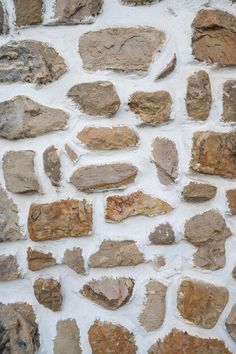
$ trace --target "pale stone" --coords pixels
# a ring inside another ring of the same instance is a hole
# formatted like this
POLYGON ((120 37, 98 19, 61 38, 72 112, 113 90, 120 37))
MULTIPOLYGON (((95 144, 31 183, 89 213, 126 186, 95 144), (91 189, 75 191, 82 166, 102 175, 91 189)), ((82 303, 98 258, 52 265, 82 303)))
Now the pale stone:
POLYGON ((52 186, 58 186, 60 185, 61 175, 61 164, 57 149, 53 146, 54 145, 50 146, 44 151, 43 156, 44 169, 51 182, 52 186))
POLYGON ((236 80, 229 80, 225 82, 223 92, 223 121, 228 122, 236 123, 236 80))
POLYGON ((236 304, 234 304, 225 322, 226 328, 229 334, 233 339, 235 342, 236 340, 236 304))
POLYGON ((60 283, 56 280, 52 279, 48 279, 38 278, 34 283, 34 293, 37 300, 40 304, 51 310, 55 312, 60 311, 62 304, 62 300, 61 287, 60 283))
POLYGON ((0 281, 6 281, 15 280, 21 277, 21 275, 18 266, 16 257, 12 255, 7 255, 9 256, 4 255, 0 255, 0 281))
POLYGON ((190 202, 204 202, 210 200, 215 197, 217 190, 218 189, 214 186, 209 184, 201 183, 190 182, 188 185, 184 186, 182 193, 182 197, 185 201, 190 202))
POLYGON ((171 74, 175 69, 176 67, 177 61, 177 57, 175 53, 173 57, 171 60, 166 66, 160 73, 156 78, 156 81, 164 78, 171 74))
POLYGON ((45 253, 41 251, 39 251, 33 250, 29 247, 27 251, 27 255, 28 267, 31 271, 37 271, 46 268, 56 265, 56 261, 51 252, 45 253))
POLYGON ((16 25, 19 26, 23 26, 34 25, 42 23, 43 2, 43 0, 14 0, 15 11, 16 17, 16 25))
POLYGON ((162 223, 155 228, 153 232, 150 233, 149 238, 152 244, 157 245, 170 245, 175 243, 175 233, 172 227, 169 223, 162 223))
POLYGON ((9 29, 7 18, 8 16, 7 12, 4 10, 3 3, 4 2, 0 1, 0 35, 5 34, 7 34, 9 29))
POLYGON ((57 322, 57 327, 56 325, 57 332, 56 336, 54 340, 54 354, 66 354, 64 353, 73 354, 82 354, 82 352, 80 342, 80 332, 75 320, 73 319, 69 319, 65 320, 61 320, 57 322))
POLYGON ((84 259, 82 255, 82 252, 81 248, 77 247, 79 248, 73 248, 72 250, 68 249, 66 250, 64 254, 63 263, 76 272, 80 274, 84 274, 85 272, 84 259))
POLYGON ((121 0, 122 3, 129 5, 144 5, 152 3, 152 2, 156 0, 121 0))
POLYGON ((226 193, 227 200, 230 212, 232 215, 236 215, 236 189, 230 189, 232 190, 227 190, 226 193))

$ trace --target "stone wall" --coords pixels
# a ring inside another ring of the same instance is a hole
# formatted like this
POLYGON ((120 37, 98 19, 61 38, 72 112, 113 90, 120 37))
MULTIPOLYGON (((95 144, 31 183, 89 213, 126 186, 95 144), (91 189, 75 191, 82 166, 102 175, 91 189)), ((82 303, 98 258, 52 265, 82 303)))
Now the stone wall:
POLYGON ((236 6, 232 0, 161 0, 89 0, 0 0, 0 155, 1 160, 0 183, 0 353, 81 354, 111 354, 184 354, 200 353, 209 354, 236 353, 236 184, 236 70, 236 6))

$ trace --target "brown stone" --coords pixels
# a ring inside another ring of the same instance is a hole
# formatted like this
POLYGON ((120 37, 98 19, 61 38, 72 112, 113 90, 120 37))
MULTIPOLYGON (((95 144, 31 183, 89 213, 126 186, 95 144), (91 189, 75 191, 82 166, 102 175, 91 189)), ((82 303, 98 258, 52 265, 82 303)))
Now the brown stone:
POLYGON ((51 310, 55 312, 60 310, 62 305, 62 301, 61 286, 59 282, 53 279, 46 279, 38 278, 34 283, 34 293, 37 300, 40 304, 51 310))
POLYGON ((27 255, 28 267, 31 271, 37 271, 46 268, 56 265, 56 261, 51 252, 45 253, 41 251, 39 251, 33 250, 29 247, 27 251, 27 255))
POLYGON ((21 277, 20 272, 18 266, 16 257, 12 255, 7 255, 9 256, 4 255, 0 255, 0 281, 6 281, 15 280, 21 277))
POLYGON ((66 354, 64 353, 73 354, 82 354, 82 352, 80 342, 80 332, 75 320, 73 319, 69 319, 65 320, 61 320, 57 322, 57 327, 56 325, 57 332, 56 336, 54 340, 54 354, 66 354))
POLYGON ((66 237, 73 237, 88 236, 92 230, 92 205, 85 200, 81 201, 77 200, 63 200, 47 204, 32 204, 30 207, 28 219, 28 230, 31 240, 36 241, 54 240, 66 237))
POLYGON ((236 121, 236 80, 229 80, 225 82, 223 92, 223 121, 227 122, 231 122, 235 123, 236 121))
POLYGON ((235 342, 236 340, 236 304, 234 304, 225 322, 226 328, 229 334, 233 339, 235 342))
POLYGON ((73 163, 76 163, 78 160, 78 156, 76 152, 67 144, 65 144, 64 149, 65 147, 65 151, 67 155, 73 163))
POLYGON ((42 23, 42 15, 43 1, 41 0, 14 0, 15 11, 16 17, 16 25, 19 26, 23 26, 34 25, 42 23))
POLYGON ((164 78, 171 74, 175 69, 176 67, 177 61, 177 57, 175 53, 173 57, 171 60, 160 73, 156 78, 156 81, 164 78))
POLYGON ((232 190, 227 190, 226 192, 227 200, 230 211, 230 212, 232 215, 236 215, 236 189, 230 189, 232 190))
POLYGON ((225 287, 221 287, 217 286, 197 280, 187 279, 182 281, 178 292, 177 303, 178 310, 179 310, 182 317, 187 321, 200 327, 208 329, 213 328, 216 324, 228 301, 229 296, 228 291, 225 287))
POLYGON ((150 233, 149 238, 152 244, 157 245, 170 245, 175 243, 175 233, 172 227, 169 223, 162 223, 155 228, 153 232, 150 233))
POLYGON ((155 257, 153 262, 156 269, 158 270, 165 266, 166 265, 166 261, 164 257, 162 256, 157 256, 155 257))
POLYGON ((56 148, 53 145, 49 147, 44 151, 43 156, 44 169, 51 182, 52 186, 58 186, 60 185, 61 175, 61 164, 59 156, 56 148))
POLYGON ((235 280, 236 278, 236 266, 235 266, 232 271, 232 276, 235 280))
POLYGON ((217 190, 218 189, 214 186, 209 184, 201 183, 190 182, 188 185, 184 186, 182 193, 182 196, 185 201, 190 202, 204 202, 210 200, 215 197, 217 190))
POLYGON ((82 255, 82 252, 81 248, 77 247, 79 248, 74 248, 71 250, 67 249, 64 254, 63 263, 67 265, 68 267, 72 269, 76 272, 80 274, 84 274, 85 272, 84 259, 82 255))

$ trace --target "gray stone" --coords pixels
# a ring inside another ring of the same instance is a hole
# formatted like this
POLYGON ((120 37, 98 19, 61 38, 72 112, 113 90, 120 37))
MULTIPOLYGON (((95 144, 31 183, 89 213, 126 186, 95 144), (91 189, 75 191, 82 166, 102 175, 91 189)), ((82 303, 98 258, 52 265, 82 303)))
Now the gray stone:
POLYGON ((235 342, 236 340, 236 304, 234 304, 225 322, 226 328, 229 334, 233 339, 235 342))
POLYGON ((16 257, 12 255, 7 256, 5 255, 0 255, 0 281, 6 281, 15 280, 19 278, 20 278, 20 272, 18 266, 16 257))
POLYGON ((63 263, 67 265, 68 267, 72 269, 76 272, 80 274, 84 274, 85 272, 84 259, 82 255, 82 251, 81 248, 77 247, 79 248, 73 248, 72 250, 68 249, 66 250, 64 254, 63 263))
POLYGON ((82 354, 82 352, 80 342, 80 332, 75 320, 73 319, 69 319, 65 320, 61 320, 57 322, 57 327, 56 325, 57 332, 56 336, 54 340, 54 354, 66 354, 64 353, 73 354, 82 354))
POLYGON ((185 201, 190 202, 204 202, 210 200, 215 197, 217 190, 218 189, 214 186, 209 184, 201 183, 190 182, 188 185, 184 186, 182 193, 182 196, 185 201))
POLYGON ((154 1, 156 0, 121 0, 122 3, 129 5, 145 5, 150 4, 154 1))
POLYGON ((6 34, 8 32, 9 28, 8 24, 7 23, 7 13, 4 9, 2 0, 1 2, 0 0, 0 35, 2 34, 6 34))
POLYGON ((60 185, 61 175, 61 164, 59 156, 57 150, 54 146, 50 146, 44 151, 43 156, 44 169, 51 182, 52 186, 58 186, 60 185))
POLYGON ((175 69, 176 67, 177 61, 177 57, 175 53, 173 57, 171 60, 166 66, 160 73, 156 78, 156 81, 164 78, 171 74, 175 69))
POLYGON ((14 0, 15 11, 16 17, 16 25, 19 26, 23 26, 34 25, 42 23, 43 4, 43 0, 14 0))
POLYGON ((236 80, 229 80, 225 82, 223 92, 223 121, 227 122, 231 122, 235 123, 236 121, 236 80))
POLYGON ((152 244, 157 245, 170 245, 175 243, 175 235, 174 231, 172 227, 169 223, 162 223, 155 228, 153 232, 150 233, 149 238, 152 244))

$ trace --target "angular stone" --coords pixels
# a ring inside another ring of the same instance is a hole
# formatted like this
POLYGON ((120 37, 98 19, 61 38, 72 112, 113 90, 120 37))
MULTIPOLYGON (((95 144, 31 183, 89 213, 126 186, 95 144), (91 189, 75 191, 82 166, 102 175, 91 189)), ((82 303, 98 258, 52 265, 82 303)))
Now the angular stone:
POLYGON ((230 212, 232 215, 236 215, 236 189, 230 189, 232 190, 227 190, 226 193, 227 200, 230 211, 230 212))
POLYGON ((54 340, 54 354, 66 354, 64 353, 73 354, 82 354, 82 352, 80 342, 80 332, 76 322, 74 319, 69 319, 65 320, 61 320, 57 322, 57 327, 56 325, 57 332, 56 336, 54 340))
POLYGON ((211 110, 212 102, 211 86, 209 76, 207 72, 202 70, 195 73, 188 78, 187 90, 186 101, 186 106, 188 114, 192 119, 197 120, 201 120, 203 121, 207 119, 211 110))
POLYGON ((22 40, 20 41, 12 41, 5 44, 0 47, 0 82, 4 83, 21 81, 30 83, 41 84, 46 84, 58 79, 66 70, 66 66, 62 57, 51 47, 44 43, 33 40, 22 40))
POLYGON ((131 332, 126 328, 120 325, 115 325, 109 322, 102 322, 97 320, 90 328, 88 334, 89 338, 89 342, 93 353, 100 354, 110 353, 108 354, 137 354, 137 347, 135 343, 135 338, 132 332, 131 332))
POLYGON ((234 304, 225 322, 226 328, 229 334, 233 339, 235 342, 236 340, 236 304, 234 304))
POLYGON ((84 259, 82 255, 82 251, 81 248, 77 247, 79 248, 74 248, 71 250, 67 249, 64 254, 64 256, 63 263, 67 265, 68 267, 72 269, 76 272, 80 274, 84 274, 85 272, 84 259))
POLYGON ((178 175, 178 154, 175 143, 169 139, 163 138, 156 138, 153 143, 152 147, 153 147, 152 153, 153 157, 153 161, 157 167, 157 171, 159 179, 162 184, 167 185, 173 183, 177 179, 178 175))
POLYGON ((93 32, 86 33, 81 36, 79 46, 79 51, 83 61, 84 68, 88 70, 99 70, 108 69, 119 70, 127 72, 131 71, 147 71, 156 52, 160 50, 166 38, 165 33, 152 27, 132 27, 122 28, 117 27, 115 28, 109 28, 93 32))
POLYGON ((76 162, 78 161, 78 156, 76 152, 67 144, 65 144, 64 149, 65 147, 65 151, 67 155, 70 159, 71 161, 75 163, 76 162))
POLYGON ((223 92, 223 121, 228 122, 236 122, 236 80, 229 80, 225 82, 223 92))
POLYGON ((68 114, 59 109, 55 109, 44 106, 36 102, 25 96, 17 96, 10 100, 2 102, 0 102, 0 136, 10 140, 35 137, 53 131, 65 129, 68 117, 68 114))
POLYGON ((125 163, 112 163, 114 164, 94 165, 90 165, 77 169, 72 175, 70 181, 78 190, 85 192, 97 192, 107 190, 120 189, 118 188, 124 187, 134 181, 138 172, 137 168, 131 164, 125 163))
POLYGON ((42 0, 14 0, 15 11, 16 17, 16 25, 19 26, 23 26, 34 25, 42 23, 43 2, 42 0))
POLYGON ((155 0, 121 0, 122 3, 129 5, 144 5, 152 3, 155 0))
POLYGON ((229 296, 228 291, 225 287, 221 287, 208 283, 197 280, 187 279, 182 281, 178 292, 177 303, 178 310, 179 310, 182 317, 187 321, 200 327, 208 329, 213 328, 216 324, 228 301, 229 296))
POLYGON ((4 255, 0 255, 0 281, 6 281, 15 280, 21 277, 20 272, 18 266, 16 257, 12 255, 7 255, 9 256, 4 255))
POLYGON ((87 145, 90 149, 99 150, 118 150, 132 148, 137 146, 139 139, 135 131, 129 127, 123 126, 117 127, 88 127, 83 129, 77 136, 83 144, 87 145))
POLYGON ((221 66, 231 66, 236 65, 236 17, 224 11, 217 9, 208 10, 202 9, 199 12, 192 25, 193 30, 192 45, 194 58, 211 64, 215 63, 221 66))
POLYGON ((171 60, 166 66, 160 73, 156 78, 156 81, 164 78, 171 74, 175 69, 176 67, 177 61, 177 57, 175 53, 173 57, 171 60))
POLYGON ((56 265, 56 261, 51 252, 45 253, 41 251, 39 251, 33 250, 29 247, 27 251, 27 255, 28 267, 31 271, 37 271, 46 268, 56 265))
POLYGON ((212 210, 207 211, 202 214, 196 215, 189 219, 185 224, 185 230, 184 235, 187 240, 192 244, 198 248, 197 252, 195 253, 193 258, 195 266, 196 266, 211 270, 216 270, 225 267, 225 242, 228 237, 231 236, 231 232, 229 228, 228 228, 222 215, 216 210, 210 209, 212 210))
POLYGON ((92 205, 85 200, 81 201, 77 200, 63 200, 47 204, 32 204, 30 207, 28 219, 28 230, 31 240, 36 241, 54 240, 66 237, 73 237, 88 236, 92 230, 92 205))
POLYGON ((175 243, 175 233, 172 227, 169 223, 161 223, 163 224, 159 224, 154 230, 154 231, 150 233, 149 238, 152 244, 157 245, 170 245, 175 243))
POLYGON ((44 169, 51 182, 52 186, 58 186, 60 185, 61 175, 61 164, 59 156, 57 150, 53 144, 52 146, 50 146, 44 151, 43 156, 44 169))
POLYGON ((68 92, 68 95, 76 105, 83 112, 91 116, 110 117, 114 116, 119 109, 120 105, 120 100, 116 92, 114 85, 109 81, 96 81, 94 82, 84 83, 73 86, 68 92))
POLYGON ((217 190, 218 189, 214 186, 209 184, 201 183, 190 182, 188 185, 184 186, 182 193, 182 196, 185 201, 190 202, 204 202, 210 200, 215 197, 217 190))
POLYGON ((98 251, 90 256, 89 261, 89 266, 93 268, 102 267, 107 268, 119 266, 133 266, 145 262, 144 256, 139 250, 135 242, 135 241, 128 240, 122 241, 118 241, 104 240, 101 244, 98 251))
POLYGON ((36 322, 36 317, 34 312, 32 306, 26 303, 17 303, 13 304, 0 304, 0 325, 1 331, 0 342, 1 354, 11 354, 15 353, 20 354, 35 354, 39 349, 39 335, 38 326, 36 322))
POLYGON ((139 320, 141 324, 145 329, 148 332, 156 330, 161 327, 164 321, 166 309, 166 295, 167 287, 163 284, 154 280, 150 280, 146 286, 146 301, 142 312, 139 317, 139 320))
POLYGON ((38 278, 34 283, 34 293, 37 300, 40 304, 51 310, 55 312, 60 311, 62 303, 62 301, 61 286, 59 282, 53 279, 48 279, 38 278))
POLYGON ((14 193, 39 192, 40 192, 40 188, 35 171, 34 160, 35 156, 35 152, 30 150, 23 150, 19 151, 9 151, 3 155, 2 166, 7 190, 14 193))
POLYGON ((157 124, 168 122, 170 118, 172 103, 172 99, 169 93, 165 91, 145 92, 138 91, 131 95, 128 105, 129 105, 131 111, 135 113, 140 118, 142 122, 156 126, 157 124))
POLYGON ((158 270, 166 265, 166 261, 164 257, 162 256, 156 256, 154 259, 153 264, 154 262, 154 265, 156 268, 158 270))
POLYGON ((128 302, 132 295, 133 291, 134 284, 134 280, 130 278, 112 278, 104 277, 98 280, 93 280, 83 286, 82 290, 80 291, 82 295, 93 301, 98 304, 105 308, 110 310, 114 310, 122 306, 128 302))
POLYGON ((224 133, 220 133, 209 131, 205 131, 201 132, 197 132, 194 134, 193 141, 191 167, 195 172, 199 172, 205 174, 216 175, 227 178, 236 178, 236 157, 235 153, 236 145, 236 132, 224 133))
POLYGON ((120 222, 125 219, 129 217, 138 215, 149 216, 154 216, 167 213, 173 209, 170 204, 158 198, 153 197, 138 190, 137 192, 124 196, 117 195, 108 197, 106 203, 106 207, 105 218, 107 222, 120 222))

